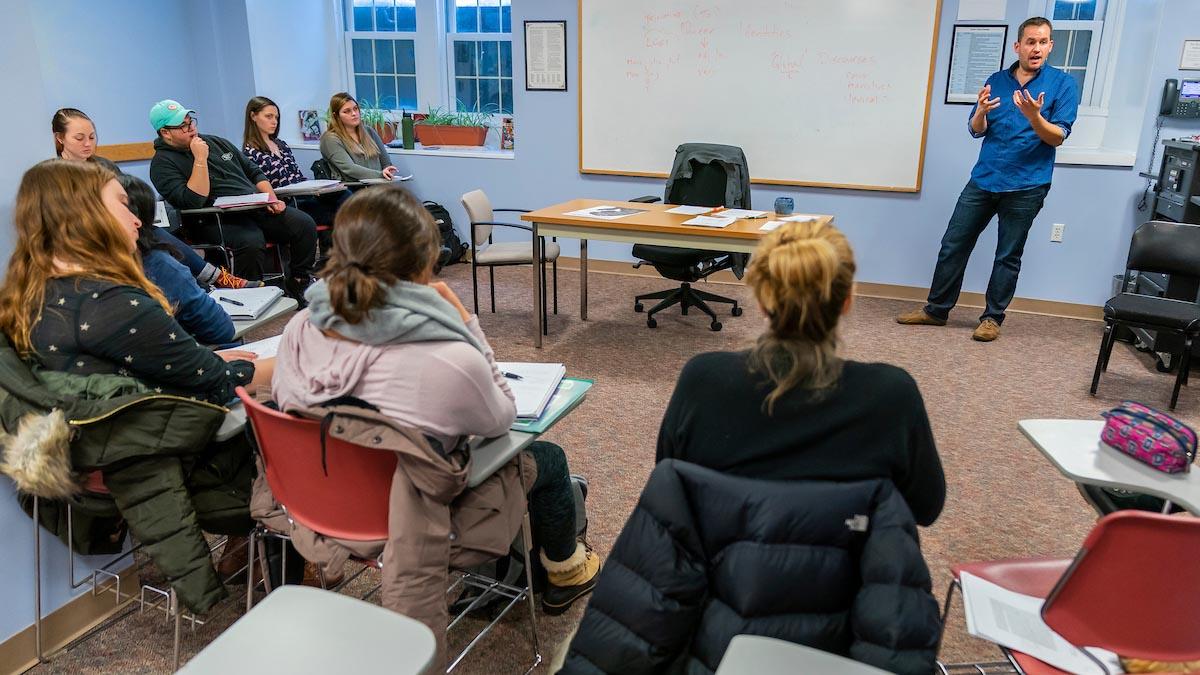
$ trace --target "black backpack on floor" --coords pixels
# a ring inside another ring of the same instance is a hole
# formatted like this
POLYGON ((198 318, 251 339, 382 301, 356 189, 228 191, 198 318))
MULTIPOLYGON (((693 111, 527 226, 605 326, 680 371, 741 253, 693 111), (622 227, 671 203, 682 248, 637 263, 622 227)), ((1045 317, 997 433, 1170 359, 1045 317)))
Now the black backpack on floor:
POLYGON ((436 274, 442 267, 462 261, 468 245, 462 241, 455 230, 449 213, 445 207, 433 201, 424 201, 423 204, 430 213, 438 227, 441 237, 441 249, 435 269, 436 274))

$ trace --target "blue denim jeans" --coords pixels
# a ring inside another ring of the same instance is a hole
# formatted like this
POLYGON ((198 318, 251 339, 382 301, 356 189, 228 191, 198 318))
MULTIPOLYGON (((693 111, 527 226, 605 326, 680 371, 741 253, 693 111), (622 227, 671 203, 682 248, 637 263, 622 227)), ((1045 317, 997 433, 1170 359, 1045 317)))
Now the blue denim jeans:
POLYGON ((925 311, 932 316, 945 320, 958 300, 968 260, 978 238, 994 216, 998 216, 998 240, 993 266, 986 293, 986 308, 979 320, 992 319, 999 324, 1003 322, 1006 309, 1014 295, 1027 235, 1049 192, 1050 184, 1012 192, 989 192, 978 187, 973 181, 969 181, 961 193, 942 240, 925 311))

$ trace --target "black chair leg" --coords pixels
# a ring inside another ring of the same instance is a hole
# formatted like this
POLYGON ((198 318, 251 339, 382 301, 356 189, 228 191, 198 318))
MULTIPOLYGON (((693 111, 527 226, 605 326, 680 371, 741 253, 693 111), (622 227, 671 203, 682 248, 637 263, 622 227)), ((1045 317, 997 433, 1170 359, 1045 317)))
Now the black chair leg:
POLYGON ((547 308, 549 302, 547 296, 547 281, 545 264, 544 261, 540 263, 541 279, 541 296, 542 304, 541 308, 542 316, 542 331, 544 336, 548 336, 548 319, 547 308))
POLYGON ((656 292, 635 296, 635 305, 639 304, 644 300, 659 300, 670 297, 681 292, 679 288, 674 288, 656 292))
POLYGON ((1117 324, 1113 322, 1111 334, 1108 338, 1107 345, 1105 345, 1103 358, 1102 371, 1106 372, 1109 365, 1111 354, 1116 342, 1116 332, 1117 324))
POLYGON ((552 264, 553 290, 554 297, 553 298, 553 312, 556 316, 559 312, 558 307, 557 282, 557 259, 553 259, 552 264))
POLYGON ((489 286, 491 302, 491 312, 495 313, 496 309, 495 304, 495 295, 494 266, 489 266, 489 286))
POLYGON ((647 318, 650 319, 655 314, 682 301, 682 294, 674 290, 671 295, 669 295, 649 310, 647 312, 647 318))
POLYGON ((1173 410, 1175 409, 1181 387, 1188 378, 1188 372, 1190 368, 1190 361, 1193 343, 1193 337, 1189 335, 1184 338, 1184 345, 1173 390, 1169 408, 1173 410))
POLYGON ((1114 324, 1110 321, 1106 321, 1104 334, 1098 352, 1097 358, 1090 390, 1092 396, 1096 395, 1101 373, 1105 368, 1108 352, 1111 348, 1111 343, 1114 330, 1114 324))
POLYGON ((474 312, 477 316, 479 314, 478 293, 478 289, 477 266, 474 260, 471 260, 471 267, 472 279, 473 301, 474 312))

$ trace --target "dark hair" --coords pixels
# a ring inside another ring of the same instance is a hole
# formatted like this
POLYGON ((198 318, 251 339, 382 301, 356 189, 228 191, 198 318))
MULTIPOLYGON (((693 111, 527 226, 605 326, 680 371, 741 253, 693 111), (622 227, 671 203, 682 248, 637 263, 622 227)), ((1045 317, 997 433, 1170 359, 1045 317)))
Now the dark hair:
POLYGON ((1038 16, 1030 17, 1020 24, 1018 31, 1018 37, 1017 42, 1020 42, 1023 38, 1024 31, 1027 27, 1048 26, 1052 32, 1054 30, 1050 20, 1044 17, 1038 16))
POLYGON ((359 324, 374 307, 382 303, 386 294, 386 287, 402 280, 413 281, 432 268, 440 249, 440 235, 432 217, 424 206, 403 187, 392 185, 380 185, 358 191, 342 205, 336 214, 331 255, 321 275, 327 283, 333 312, 351 324, 359 324))
MULTIPOLYGON (((260 96, 255 96, 248 101, 245 111, 243 142, 243 147, 249 146, 262 152, 269 152, 269 149, 264 142, 256 124, 252 118, 253 115, 258 113, 268 106, 275 107, 278 115, 280 109, 278 105, 268 97, 260 96)), ((275 140, 278 136, 280 124, 277 124, 275 132, 270 135, 270 140, 275 140)))
POLYGON ((116 175, 117 180, 125 190, 129 200, 128 204, 131 211, 142 224, 138 229, 137 249, 143 257, 152 250, 163 250, 176 259, 182 259, 181 253, 172 246, 156 239, 153 233, 155 228, 154 223, 156 212, 156 195, 149 185, 137 177, 127 174, 116 175))
POLYGON ((52 118, 52 133, 54 134, 55 152, 55 157, 61 157, 64 147, 58 136, 60 134, 65 134, 70 120, 73 119, 82 119, 91 122, 91 118, 80 110, 73 108, 61 108, 55 112, 52 118))

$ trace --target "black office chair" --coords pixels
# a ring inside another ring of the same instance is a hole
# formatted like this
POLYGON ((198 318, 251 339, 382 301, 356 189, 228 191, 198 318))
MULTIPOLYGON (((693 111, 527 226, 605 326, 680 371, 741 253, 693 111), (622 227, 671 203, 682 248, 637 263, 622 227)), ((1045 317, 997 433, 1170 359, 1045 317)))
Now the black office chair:
MULTIPOLYGON (((635 244, 632 252, 640 261, 635 267, 648 262, 665 278, 682 282, 680 287, 636 296, 633 310, 643 312, 645 300, 660 300, 647 313, 647 326, 653 328, 658 325, 653 315, 678 303, 684 316, 690 308, 697 308, 711 318, 710 329, 720 331, 723 326, 707 302, 728 303, 732 305, 731 314, 736 317, 743 313, 738 300, 694 289, 691 284, 721 270, 733 268, 740 279, 745 263, 745 254, 644 244, 635 244)), ((741 208, 750 208, 747 161, 741 149, 731 146, 687 143, 677 147, 675 163, 664 196, 666 203, 681 205, 741 208), (736 193, 736 199, 727 198, 731 191, 736 193)), ((658 202, 656 197, 642 197, 631 201, 658 202)))
MULTIPOLYGON (((1106 370, 1113 345, 1115 328, 1120 325, 1176 334, 1182 339, 1182 348, 1177 357, 1178 371, 1170 402, 1170 409, 1175 409, 1181 386, 1187 384, 1194 339, 1200 332, 1200 304, 1194 301, 1178 300, 1131 293, 1122 293, 1108 300, 1104 308, 1106 326, 1099 352, 1091 386, 1090 393, 1095 396, 1102 371, 1106 370)), ((1132 238, 1126 265, 1126 279, 1131 270, 1189 277, 1200 276, 1200 226, 1166 221, 1149 221, 1136 229, 1132 238)))

